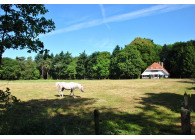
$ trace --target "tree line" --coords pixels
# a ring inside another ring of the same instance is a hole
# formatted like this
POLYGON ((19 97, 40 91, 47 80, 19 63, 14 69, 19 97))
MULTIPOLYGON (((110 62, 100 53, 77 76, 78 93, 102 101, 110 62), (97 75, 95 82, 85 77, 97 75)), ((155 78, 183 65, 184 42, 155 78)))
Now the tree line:
POLYGON ((141 73, 149 66, 154 62, 164 62, 164 66, 170 74, 170 77, 177 78, 195 78, 195 41, 191 40, 186 42, 177 42, 173 44, 161 46, 156 44, 154 44, 153 40, 144 38, 136 37, 131 43, 127 45, 123 48, 117 45, 114 49, 112 53, 106 51, 100 52, 95 52, 88 56, 85 51, 81 53, 78 57, 72 57, 71 53, 62 51, 58 54, 54 55, 53 53, 49 54, 49 51, 44 52, 46 53, 40 54, 40 53, 35 56, 34 60, 30 57, 27 58, 23 57, 16 57, 16 59, 6 58, 2 58, 2 64, 0 68, 0 78, 4 80, 16 80, 21 79, 25 80, 42 79, 109 79, 123 79, 140 78, 141 73))

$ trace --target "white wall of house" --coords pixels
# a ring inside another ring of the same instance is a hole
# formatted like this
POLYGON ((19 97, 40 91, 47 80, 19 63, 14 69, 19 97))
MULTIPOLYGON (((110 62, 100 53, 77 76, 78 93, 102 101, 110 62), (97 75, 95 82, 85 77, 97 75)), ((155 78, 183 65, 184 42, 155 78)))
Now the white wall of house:
POLYGON ((145 70, 142 74, 142 79, 149 79, 150 77, 155 78, 159 78, 163 77, 168 78, 168 74, 163 70, 158 70, 160 69, 156 70, 145 70))

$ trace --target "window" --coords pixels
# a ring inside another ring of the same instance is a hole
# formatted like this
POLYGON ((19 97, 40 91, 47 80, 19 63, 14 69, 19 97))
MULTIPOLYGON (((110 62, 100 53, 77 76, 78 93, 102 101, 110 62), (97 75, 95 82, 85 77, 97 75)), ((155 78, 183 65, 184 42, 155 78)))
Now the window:
POLYGON ((153 70, 150 72, 158 72, 158 70, 153 70))

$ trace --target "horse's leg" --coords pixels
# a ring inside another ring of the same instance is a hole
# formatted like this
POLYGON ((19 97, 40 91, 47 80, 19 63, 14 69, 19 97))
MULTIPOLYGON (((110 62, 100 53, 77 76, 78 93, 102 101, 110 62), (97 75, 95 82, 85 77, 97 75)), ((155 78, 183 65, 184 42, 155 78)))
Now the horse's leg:
POLYGON ((63 92, 61 92, 65 89, 61 88, 60 87, 59 96, 62 97, 63 96, 63 92))
POLYGON ((59 98, 61 95, 61 91, 59 91, 59 98))
POLYGON ((72 90, 71 88, 70 95, 71 97, 72 90))
POLYGON ((62 88, 61 95, 63 98, 63 94, 64 88, 62 88))
POLYGON ((73 97, 74 95, 74 88, 73 90, 73 97))
POLYGON ((59 88, 59 93, 58 91, 59 94, 59 98, 61 95, 61 88, 59 88))

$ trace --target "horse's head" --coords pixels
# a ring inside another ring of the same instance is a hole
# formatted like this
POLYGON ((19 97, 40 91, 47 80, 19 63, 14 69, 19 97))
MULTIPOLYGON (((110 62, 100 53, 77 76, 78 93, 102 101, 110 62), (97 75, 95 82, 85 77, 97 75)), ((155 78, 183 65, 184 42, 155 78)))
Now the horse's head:
POLYGON ((84 91, 82 84, 80 88, 81 92, 85 92, 84 91))

